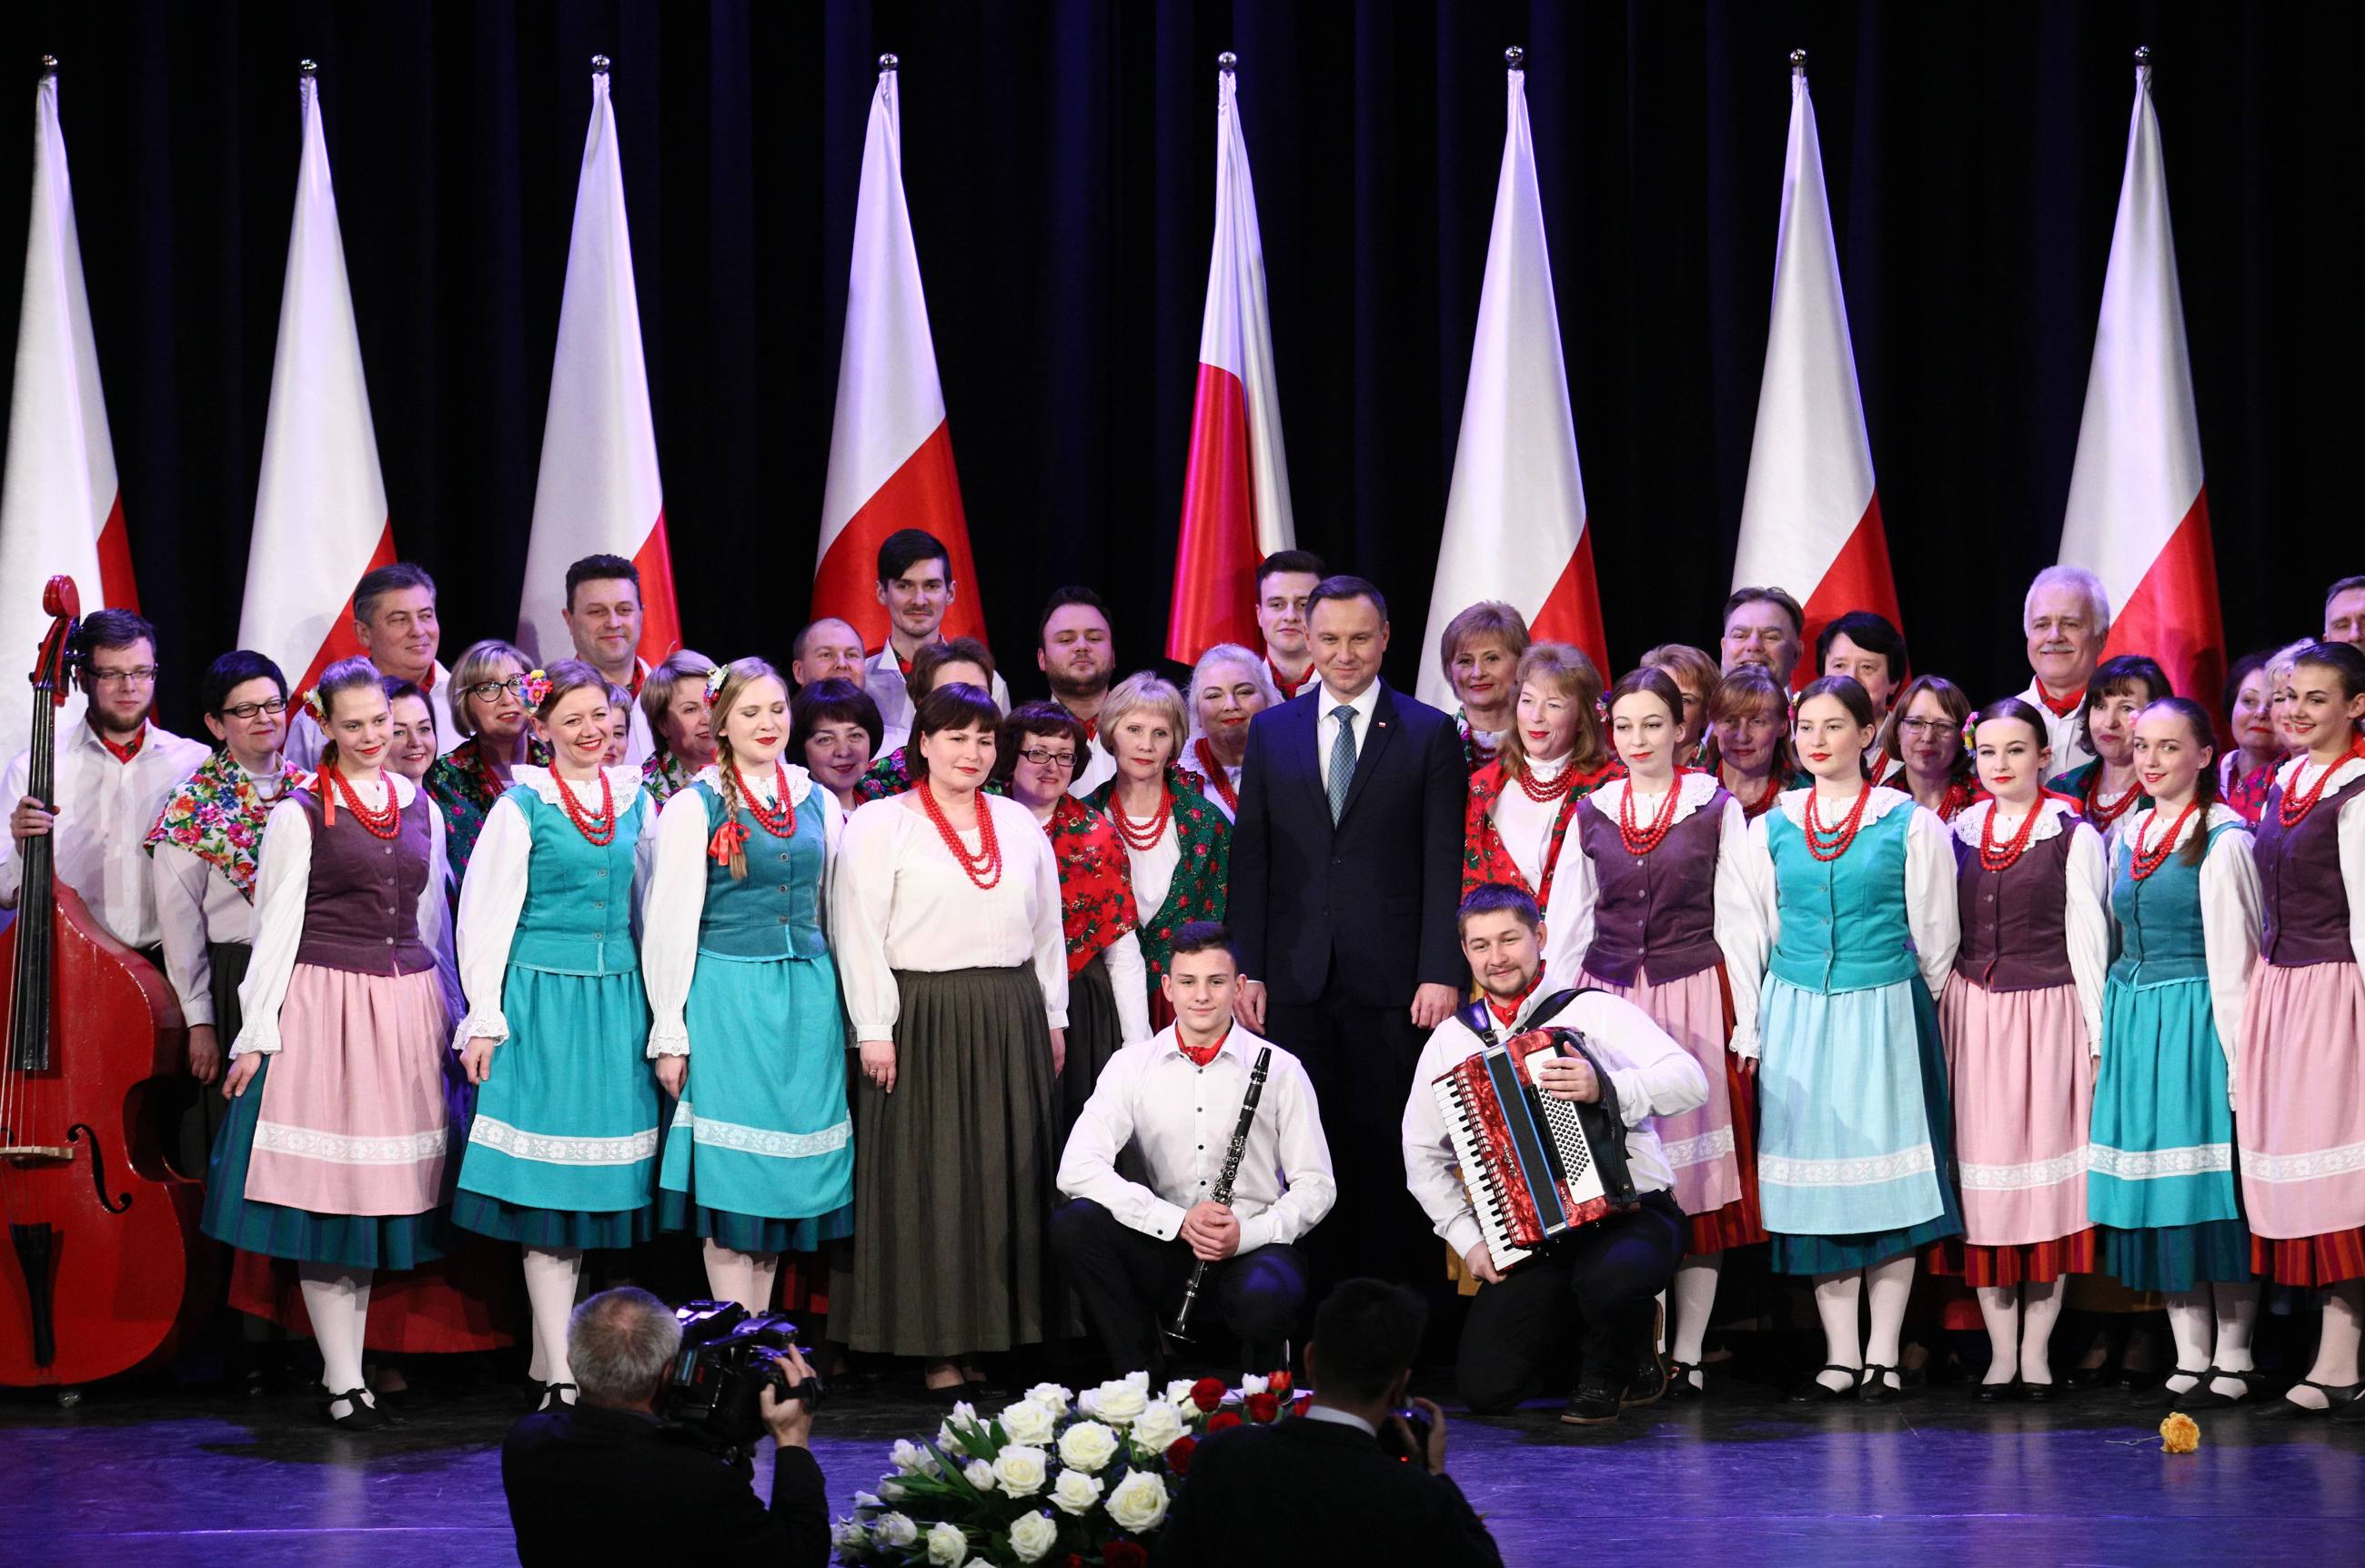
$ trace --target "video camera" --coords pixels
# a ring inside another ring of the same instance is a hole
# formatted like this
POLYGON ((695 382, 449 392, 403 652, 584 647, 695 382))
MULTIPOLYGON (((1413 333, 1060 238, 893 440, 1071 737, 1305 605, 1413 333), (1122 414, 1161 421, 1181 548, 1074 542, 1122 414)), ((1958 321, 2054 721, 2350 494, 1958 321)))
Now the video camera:
POLYGON ((812 1372, 791 1383, 788 1368, 774 1357, 795 1347, 797 1327, 784 1313, 749 1314, 741 1304, 703 1300, 686 1303, 675 1314, 682 1331, 682 1345, 656 1396, 656 1414, 693 1435, 727 1449, 750 1444, 766 1431, 759 1399, 768 1386, 781 1401, 799 1400, 816 1411, 826 1391, 821 1377, 812 1372))

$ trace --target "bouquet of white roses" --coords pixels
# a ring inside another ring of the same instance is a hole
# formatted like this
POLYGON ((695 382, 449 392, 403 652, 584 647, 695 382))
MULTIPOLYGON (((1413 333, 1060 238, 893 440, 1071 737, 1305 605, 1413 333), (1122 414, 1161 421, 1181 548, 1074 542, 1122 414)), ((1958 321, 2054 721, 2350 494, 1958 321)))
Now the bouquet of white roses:
POLYGON ((1049 1561, 1056 1568, 1147 1568, 1149 1540, 1161 1525, 1200 1437, 1247 1422, 1271 1422, 1288 1409, 1289 1374, 1244 1380, 1237 1410, 1224 1408, 1230 1392, 1218 1379, 1178 1380, 1154 1394, 1145 1372, 1076 1394, 1056 1383, 1040 1383, 992 1418, 981 1417, 969 1403, 958 1404, 930 1441, 898 1440, 876 1493, 856 1493, 854 1516, 838 1521, 835 1537, 840 1562, 846 1564, 1029 1565, 1049 1561))

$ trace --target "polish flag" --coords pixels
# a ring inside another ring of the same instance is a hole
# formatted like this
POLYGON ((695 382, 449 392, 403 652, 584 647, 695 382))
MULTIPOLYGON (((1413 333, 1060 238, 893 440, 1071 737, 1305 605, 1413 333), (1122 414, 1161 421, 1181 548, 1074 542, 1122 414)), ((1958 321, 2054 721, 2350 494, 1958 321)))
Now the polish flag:
POLYGON ((2096 572, 2115 610, 2104 654, 2146 653, 2159 661, 2178 693, 2214 706, 2225 672, 2225 646, 2195 406, 2158 121, 2149 92, 2148 50, 2137 51, 2136 84, 2130 136, 2060 548, 2060 561, 2096 572))
POLYGON ((984 623, 902 182, 895 56, 886 55, 869 115, 858 196, 840 372, 824 492, 812 614, 842 618, 855 627, 873 652, 886 644, 890 621, 877 597, 876 552, 888 536, 903 528, 922 528, 946 543, 956 592, 940 635, 984 637, 984 623))
MULTIPOLYGON (((0 659, 28 660, 49 629, 50 618, 41 612, 41 585, 53 574, 73 577, 89 606, 138 607, 83 273, 53 62, 47 61, 36 94, 30 214, 5 470, 0 481, 0 659)), ((0 758, 11 756, 28 741, 27 707, 13 699, 0 708, 0 758)))
POLYGON ((330 663, 360 652, 353 629, 352 594, 363 575, 397 559, 335 208, 315 68, 307 61, 301 77, 302 149, 240 631, 241 644, 269 655, 305 690, 330 663))
POLYGON ((574 656, 564 616, 566 569, 589 554, 610 554, 632 560, 640 571, 644 616, 638 656, 653 666, 681 644, 649 398, 607 58, 593 62, 590 118, 577 193, 519 623, 520 646, 538 662, 574 656))
POLYGON ((1803 50, 1792 54, 1792 99, 1769 336, 1743 502, 1732 584, 1783 588, 1804 606, 1808 653, 1796 668, 1795 686, 1814 678, 1812 646, 1822 626, 1851 610, 1873 610, 1901 626, 1851 342, 1803 50))
POLYGON ((1264 556, 1295 546, 1257 209, 1236 95, 1235 55, 1220 56, 1215 227, 1189 454, 1186 467, 1166 654, 1176 662, 1192 665, 1207 647, 1223 641, 1258 647, 1254 574, 1264 556))
MULTIPOLYGON (((1506 139, 1464 405, 1423 651, 1437 646, 1452 617, 1479 599, 1506 601, 1520 610, 1536 640, 1574 644, 1607 673, 1608 664, 1524 86, 1523 50, 1509 50, 1506 139)), ((1450 711, 1456 701, 1450 679, 1435 663, 1423 657, 1418 696, 1450 711)))

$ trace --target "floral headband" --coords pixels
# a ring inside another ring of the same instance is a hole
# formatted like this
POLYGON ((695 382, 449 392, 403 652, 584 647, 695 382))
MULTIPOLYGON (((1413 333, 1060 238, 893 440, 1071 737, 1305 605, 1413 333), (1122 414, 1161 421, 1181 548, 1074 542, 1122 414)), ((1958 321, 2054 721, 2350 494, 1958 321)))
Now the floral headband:
POLYGON ((549 696, 553 683, 547 672, 539 667, 526 673, 520 680, 520 694, 525 705, 531 710, 538 711, 549 696))
POLYGON ((326 700, 319 687, 316 685, 303 693, 301 701, 306 711, 319 725, 325 729, 328 719, 328 709, 326 700))
POLYGON ((723 688, 728 677, 730 667, 726 665, 718 665, 705 676, 703 687, 704 702, 711 709, 719 700, 723 688))
POLYGON ((1961 732, 1962 746, 1967 751, 1976 750, 1975 735, 1978 725, 1977 714, 1973 714, 1964 721, 1961 732))

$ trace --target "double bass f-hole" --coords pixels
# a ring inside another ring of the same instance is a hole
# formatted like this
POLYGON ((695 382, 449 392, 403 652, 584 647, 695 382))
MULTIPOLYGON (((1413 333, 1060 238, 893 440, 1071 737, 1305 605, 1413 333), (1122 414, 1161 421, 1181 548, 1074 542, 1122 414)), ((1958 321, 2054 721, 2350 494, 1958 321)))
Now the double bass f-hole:
POLYGON ((92 1177, 98 1203, 109 1215, 121 1215, 129 1210, 133 1201, 132 1194, 128 1191, 114 1198, 109 1197, 104 1146, 98 1134, 85 1123, 76 1123, 68 1128, 67 1137, 69 1146, 88 1138, 92 1177))

